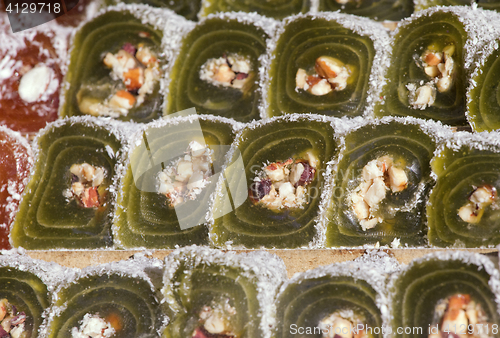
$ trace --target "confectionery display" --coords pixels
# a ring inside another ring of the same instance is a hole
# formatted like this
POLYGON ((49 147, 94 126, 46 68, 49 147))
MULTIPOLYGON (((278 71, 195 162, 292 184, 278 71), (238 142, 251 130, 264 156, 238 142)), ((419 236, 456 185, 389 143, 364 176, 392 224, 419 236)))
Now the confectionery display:
POLYGON ((132 142, 135 146, 131 149, 127 171, 122 181, 118 200, 117 215, 114 228, 114 238, 117 245, 124 248, 144 247, 149 248, 173 248, 178 245, 201 244, 208 244, 208 230, 205 217, 208 210, 209 199, 214 190, 227 151, 235 136, 237 125, 226 119, 204 116, 165 120, 149 124, 135 134, 132 142), (155 158, 155 163, 150 163, 149 158, 155 158))
POLYGON ((163 75, 162 69, 165 62, 161 44, 163 36, 162 27, 168 21, 161 16, 162 12, 145 6, 120 6, 108 9, 81 27, 73 37, 68 69, 64 80, 68 85, 62 96, 64 100, 60 112, 61 117, 70 116, 89 115, 103 117, 110 117, 126 121, 147 122, 160 117, 163 98, 160 92, 160 81, 163 75))
POLYGON ((254 252, 238 255, 233 252, 226 253, 216 250, 199 247, 188 247, 174 252, 166 258, 165 264, 164 285, 162 291, 169 308, 168 312, 171 320, 165 331, 164 337, 214 337, 227 338, 231 337, 270 338, 270 330, 276 322, 274 300, 278 287, 286 279, 286 272, 283 262, 276 257, 265 252, 254 252))
POLYGON ((197 24, 185 35, 180 46, 174 45, 179 50, 170 50, 168 53, 176 56, 169 61, 168 81, 170 81, 166 98, 166 114, 171 114, 194 107, 198 114, 209 114, 231 118, 237 121, 246 122, 259 118, 259 111, 258 107, 261 101, 261 92, 259 83, 261 79, 261 58, 266 50, 266 43, 273 32, 275 24, 274 20, 254 14, 228 13, 208 17, 197 24))
POLYGON ((425 200, 432 182, 430 162, 437 143, 447 133, 439 125, 415 119, 391 119, 385 118, 376 122, 364 123, 353 128, 345 136, 345 146, 340 155, 335 176, 335 186, 332 198, 332 208, 328 216, 326 246, 353 246, 376 242, 387 245, 396 240, 407 245, 416 246, 424 244, 425 226, 425 200))
POLYGON ((499 137, 498 133, 469 135, 464 133, 457 133, 446 145, 442 145, 431 163, 433 171, 437 176, 436 184, 430 195, 427 210, 427 216, 429 228, 429 240, 432 245, 444 247, 455 246, 476 247, 500 244, 500 235, 498 231, 500 224, 497 219, 498 205, 499 174, 497 169, 500 158, 500 150, 499 137))
POLYGON ((83 269, 72 278, 62 281, 53 294, 52 307, 48 312, 53 314, 46 317, 43 330, 43 337, 69 337, 73 338, 88 337, 158 337, 167 320, 160 306, 159 292, 146 272, 147 269, 162 271, 162 263, 154 260, 150 261, 140 259, 117 262, 83 269))
POLYGON ((0 126, 0 249, 10 249, 9 236, 10 226, 16 213, 24 188, 27 184, 30 170, 33 164, 33 161, 30 144, 20 134, 4 127, 0 126))
POLYGON ((206 0, 200 15, 205 16, 212 13, 221 12, 256 12, 262 15, 278 19, 282 19, 288 16, 299 13, 304 13, 310 10, 311 4, 309 0, 266 0, 244 1, 218 0, 206 0))
POLYGON ((417 13, 399 24, 395 32, 391 54, 391 65, 386 72, 386 82, 382 94, 382 99, 376 107, 376 116, 386 115, 409 116, 438 120, 450 125, 465 125, 467 76, 476 53, 492 33, 493 25, 488 25, 486 12, 465 7, 435 7, 417 13))
POLYGON ((11 231, 11 240, 14 247, 21 246, 28 249, 75 248, 96 248, 111 246, 111 222, 114 209, 117 161, 121 157, 123 138, 122 133, 115 124, 106 121, 85 117, 74 117, 74 118, 58 121, 47 126, 34 141, 35 164, 15 221, 11 231))
POLYGON ((412 335, 407 332, 396 332, 398 327, 420 328, 420 333, 429 337, 438 337, 446 335, 450 332, 454 334, 473 337, 498 337, 498 326, 500 322, 498 312, 498 280, 499 274, 493 263, 486 257, 476 254, 464 252, 433 253, 412 262, 399 273, 392 276, 389 288, 391 295, 391 312, 393 316, 392 326, 395 337, 408 337, 412 335))
POLYGON ((341 11, 341 12, 370 18, 377 21, 393 20, 394 21, 400 20, 409 16, 413 13, 414 7, 413 1, 408 1, 380 0, 376 1, 372 0, 319 0, 319 11, 341 11))
POLYGON ((229 240, 232 245, 241 245, 251 248, 267 247, 292 248, 319 245, 321 233, 319 214, 323 187, 329 184, 326 174, 330 169, 328 164, 336 153, 338 144, 334 137, 334 128, 331 122, 325 121, 319 116, 311 115, 301 115, 292 117, 287 116, 250 124, 239 134, 231 150, 224 174, 228 182, 220 181, 212 212, 213 222, 211 229, 211 239, 216 246, 224 247, 229 240), (230 194, 225 191, 229 186, 230 194))
POLYGON ((274 47, 269 51, 271 64, 267 76, 268 84, 265 109, 268 116, 274 116, 293 113, 315 113, 333 116, 357 116, 369 111, 378 95, 380 86, 375 82, 383 73, 389 45, 388 34, 382 25, 368 19, 335 13, 320 13, 313 16, 298 15, 285 20, 278 30, 278 35, 270 46, 274 47))

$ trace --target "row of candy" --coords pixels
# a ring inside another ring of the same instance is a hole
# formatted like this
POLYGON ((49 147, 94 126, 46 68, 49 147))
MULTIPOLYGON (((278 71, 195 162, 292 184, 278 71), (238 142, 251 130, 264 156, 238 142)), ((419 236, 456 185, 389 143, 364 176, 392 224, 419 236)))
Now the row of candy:
MULTIPOLYGON (((331 116, 412 116, 460 126, 469 122, 475 131, 496 129, 500 124, 494 115, 500 106, 496 100, 495 66, 498 52, 499 21, 496 13, 469 7, 432 8, 418 13, 400 23, 392 35, 380 24, 365 18, 330 12, 289 17, 281 22, 252 13, 226 13, 209 16, 196 24, 169 11, 141 5, 121 5, 101 11, 98 16, 84 24, 73 34, 68 57, 60 41, 60 56, 55 63, 48 60, 24 67, 15 57, 20 48, 10 48, 14 54, 5 56, 2 64, 18 85, 2 86, 3 94, 1 104, 7 114, 2 123, 27 131, 36 131, 45 121, 41 115, 38 125, 29 119, 19 121, 19 96, 29 111, 33 109, 41 113, 58 108, 57 93, 61 86, 59 116, 91 115, 129 121, 146 122, 193 107, 199 113, 226 117, 245 122, 256 119, 295 113, 314 113, 331 116), (68 65, 57 64, 68 59, 68 65)), ((50 51, 40 47, 40 55, 51 55, 50 51)))
POLYGON ((0 318, 3 337, 98 337, 176 337, 219 338, 321 337, 364 338, 452 336, 477 337, 498 337, 500 320, 499 309, 500 275, 491 258, 478 254, 463 252, 434 253, 412 261, 408 266, 402 266, 386 253, 373 251, 352 261, 324 266, 297 274, 287 280, 285 265, 281 259, 266 252, 236 253, 219 251, 202 247, 189 247, 176 250, 165 258, 164 262, 138 254, 129 260, 89 267, 79 270, 31 259, 27 256, 11 253, 0 256, 0 279, 4 282, 0 288, 0 318))
MULTIPOLYGON (((10 235, 11 245, 28 249, 165 248, 195 244, 222 248, 239 247, 253 248, 352 247, 364 245, 463 247, 493 246, 500 243, 498 213, 500 202, 497 192, 500 188, 500 142, 498 133, 480 133, 456 132, 438 123, 410 118, 403 119, 387 117, 372 121, 327 118, 319 115, 297 114, 244 124, 212 116, 189 115, 140 125, 80 116, 61 120, 47 126, 34 141, 35 160, 10 235)), ((19 169, 4 181, 2 190, 7 190, 6 225, 8 229, 26 183, 30 163, 18 155, 9 157, 19 169)))
POLYGON ((74 36, 66 88, 62 94, 64 101, 60 110, 61 117, 87 114, 143 122, 193 107, 200 113, 232 118, 243 122, 285 114, 302 113, 315 113, 332 116, 409 116, 437 120, 454 126, 467 124, 466 114, 474 130, 495 129, 495 107, 499 106, 495 99, 494 65, 498 52, 499 18, 496 13, 468 7, 430 8, 402 21, 391 36, 382 25, 371 20, 337 13, 324 13, 289 17, 280 23, 256 14, 228 13, 210 16, 196 24, 163 12, 140 7, 117 7, 108 9, 82 27, 74 36), (97 37, 94 33, 105 29, 113 33, 97 37), (127 35, 112 27, 128 26, 127 35), (140 20, 151 25, 132 25, 140 20))

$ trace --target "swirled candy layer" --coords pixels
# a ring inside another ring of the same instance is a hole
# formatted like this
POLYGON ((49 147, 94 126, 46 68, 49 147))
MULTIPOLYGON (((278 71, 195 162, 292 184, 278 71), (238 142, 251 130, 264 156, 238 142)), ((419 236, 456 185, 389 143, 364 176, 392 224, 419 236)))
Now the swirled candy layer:
POLYGON ((270 338, 270 328, 275 320, 274 300, 277 288, 286 277, 283 261, 265 252, 260 252, 238 255, 233 252, 222 253, 221 251, 198 247, 190 247, 173 253, 166 259, 163 294, 169 307, 171 320, 162 337, 170 338, 199 337, 213 337, 270 338))
MULTIPOLYGON (((346 332, 346 337, 351 337, 353 332, 359 329, 361 324, 364 328, 382 328, 382 318, 380 310, 377 306, 377 293, 371 285, 361 278, 356 278, 346 275, 332 275, 325 273, 318 276, 307 276, 307 272, 312 274, 314 270, 306 272, 306 277, 294 279, 286 284, 286 288, 282 288, 278 296, 277 305, 277 323, 274 338, 295 337, 298 333, 310 337, 318 336, 321 331, 323 337, 333 335, 337 332, 342 332, 342 326, 351 330, 346 332)), ((359 335, 364 337, 379 338, 383 335, 379 329, 378 334, 360 331, 359 335)))
POLYGON ((163 315, 156 295, 150 283, 139 276, 120 272, 107 271, 84 275, 59 288, 54 306, 59 308, 58 316, 52 316, 47 326, 47 337, 53 338, 58 337, 70 337, 82 332, 91 333, 95 335, 105 333, 109 337, 159 337, 159 332, 163 324, 163 315), (114 334, 110 335, 110 330, 114 330, 114 334))
POLYGON ((21 246, 28 249, 83 248, 97 248, 111 245, 111 220, 114 208, 114 193, 115 167, 122 143, 119 133, 107 123, 88 118, 72 118, 59 121, 48 126, 36 139, 36 164, 24 193, 11 233, 11 240, 14 246, 21 246), (77 186, 81 181, 75 173, 74 168, 86 164, 96 169, 100 168, 103 172, 102 180, 93 187, 83 186, 81 192, 77 186))
POLYGON ((499 85, 500 65, 499 59, 500 51, 497 40, 497 38, 489 43, 490 51, 481 57, 476 67, 473 72, 469 86, 468 92, 467 111, 467 117, 474 131, 491 131, 500 128, 500 97, 499 95, 500 89, 499 85))
POLYGON ((290 15, 307 12, 310 8, 309 1, 301 0, 271 0, 241 1, 219 0, 208 0, 201 13, 202 16, 206 16, 211 13, 222 12, 256 12, 262 15, 278 19, 282 19, 290 15))
POLYGON ((168 96, 166 114, 171 114, 194 107, 198 114, 209 114, 231 118, 243 122, 259 118, 258 105, 261 99, 261 93, 259 88, 260 68, 259 57, 265 53, 267 34, 261 27, 253 24, 251 20, 239 20, 236 15, 209 18, 201 22, 185 36, 179 53, 169 75, 171 79, 168 96), (241 60, 243 66, 236 70, 228 59, 241 60), (237 74, 241 74, 241 80, 236 80, 237 74), (240 81, 237 86, 235 81, 240 81), (224 67, 224 71, 219 66, 224 67))
POLYGON ((335 11, 340 10, 341 12, 370 18, 378 21, 391 20, 398 21, 413 14, 413 2, 409 1, 378 0, 320 0, 319 9, 321 11, 335 11))
POLYGON ((337 152, 337 141, 333 139, 334 130, 330 122, 326 122, 315 116, 297 115, 293 117, 276 118, 264 123, 256 123, 243 130, 233 145, 231 157, 224 172, 227 181, 219 186, 220 192, 216 197, 213 209, 214 223, 211 232, 212 239, 215 245, 223 247, 228 240, 235 245, 243 245, 247 247, 268 247, 293 248, 309 245, 318 235, 317 225, 321 193, 325 184, 324 174, 328 168, 327 164, 337 152), (288 160, 299 161, 309 159, 309 153, 315 160, 315 165, 309 160, 309 165, 315 168, 313 175, 309 177, 309 183, 304 186, 303 203, 294 207, 283 206, 278 208, 261 203, 257 203, 250 192, 260 192, 267 188, 254 184, 268 164, 283 163, 288 160), (225 192, 226 186, 230 190, 230 196, 225 192))
POLYGON ((267 112, 268 116, 296 113, 314 113, 335 116, 353 116, 362 115, 368 106, 368 97, 372 101, 373 89, 370 83, 370 75, 384 62, 375 47, 388 41, 386 32, 377 24, 366 19, 331 13, 317 16, 298 16, 285 20, 274 49, 271 53, 272 62, 268 73, 267 112), (377 67, 372 67, 376 61, 377 67))
POLYGON ((127 172, 124 177, 118 199, 117 216, 113 230, 116 243, 122 247, 171 248, 193 244, 208 244, 208 230, 206 226, 205 216, 208 211, 209 198, 213 191, 227 151, 234 138, 234 131, 230 122, 211 118, 192 119, 151 125, 139 133, 139 145, 132 150, 127 172), (185 201, 175 205, 165 194, 159 193, 159 175, 162 170, 183 159, 187 150, 192 142, 208 147, 214 152, 210 155, 212 176, 203 179, 199 193, 191 199, 185 197, 185 201))
POLYGON ((398 27, 394 38, 391 63, 387 72, 387 82, 382 92, 383 100, 375 109, 375 115, 413 116, 421 118, 438 120, 451 125, 461 125, 465 124, 466 80, 466 70, 463 65, 466 55, 465 45, 468 37, 465 27, 458 15, 450 11, 429 10, 408 20, 398 27), (437 60, 432 57, 438 55, 437 60), (447 60, 449 65, 445 66, 447 60))
POLYGON ((500 187, 500 173, 499 169, 500 157, 499 149, 494 137, 498 137, 497 133, 490 135, 490 140, 477 140, 465 134, 460 135, 464 139, 459 141, 458 136, 445 147, 441 148, 431 164, 433 170, 437 176, 436 184, 431 192, 427 209, 427 215, 429 230, 429 244, 442 247, 457 246, 474 247, 500 244, 500 226, 498 204, 498 191, 500 187), (479 196, 481 192, 485 193, 484 199, 479 196))
MULTIPOLYGON (((43 311, 49 306, 50 302, 49 294, 45 283, 35 274, 31 272, 25 266, 20 269, 14 266, 2 266, 0 269, 0 297, 4 311, 4 316, 7 309, 6 302, 15 307, 15 312, 22 317, 21 313, 24 312, 25 317, 24 326, 21 334, 26 334, 22 337, 38 337, 38 331, 43 319, 42 316, 43 311)), ((10 329, 11 325, 6 320, 2 327, 10 329)), ((14 320, 17 314, 13 314, 14 320)))
POLYGON ((120 11, 116 9, 103 13, 81 27, 73 38, 72 43, 69 67, 65 78, 67 89, 64 94, 64 103, 60 110, 61 117, 83 115, 88 114, 96 116, 110 116, 124 121, 147 122, 158 118, 162 115, 161 108, 164 99, 160 93, 160 82, 157 77, 162 75, 152 75, 149 80, 145 68, 145 62, 159 62, 160 67, 164 62, 162 58, 161 42, 163 34, 161 30, 143 22, 140 17, 141 13, 148 18, 155 15, 152 10, 144 14, 146 7, 132 6, 120 11), (148 51, 152 56, 144 59, 137 54, 140 49, 148 51), (116 62, 110 55, 116 57, 116 62))
POLYGON ((464 252, 449 252, 428 255, 419 260, 415 260, 399 274, 395 276, 389 285, 391 297, 393 319, 392 330, 394 337, 428 337, 431 333, 440 334, 439 330, 448 331, 452 334, 466 332, 473 336, 485 334, 491 337, 498 337, 498 328, 499 318, 497 306, 492 288, 494 279, 499 277, 491 261, 484 257, 464 252), (474 322, 470 312, 476 312, 478 317, 474 322), (466 316, 464 311, 466 301, 468 303, 466 316), (413 328, 398 331, 397 328, 413 328), (490 273, 497 274, 493 278, 490 273), (454 317, 453 311, 459 315, 454 317))
POLYGON ((327 237, 326 246, 353 246, 371 243, 389 244, 396 238, 409 245, 420 245, 424 243, 424 226, 425 198, 430 186, 430 163, 437 140, 419 126, 418 120, 408 121, 384 119, 376 123, 369 123, 350 132, 345 136, 345 148, 342 152, 334 178, 335 182, 332 197, 332 207, 328 212, 327 237))

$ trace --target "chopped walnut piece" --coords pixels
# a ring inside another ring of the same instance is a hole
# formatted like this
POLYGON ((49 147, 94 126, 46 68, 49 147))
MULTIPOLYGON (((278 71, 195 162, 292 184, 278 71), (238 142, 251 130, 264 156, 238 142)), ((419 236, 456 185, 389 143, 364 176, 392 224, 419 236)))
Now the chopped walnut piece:
POLYGON ((305 195, 305 187, 314 180, 318 160, 309 152, 305 157, 309 159, 296 159, 298 160, 289 159, 284 162, 274 162, 266 165, 262 171, 254 180, 249 189, 249 197, 254 204, 258 204, 272 210, 279 210, 285 208, 296 208, 300 207, 306 202, 305 195))
POLYGON ((465 222, 474 224, 479 223, 486 208, 492 204, 497 200, 497 193, 496 188, 490 185, 484 185, 474 189, 474 190, 468 198, 468 202, 458 210, 458 216, 465 222))
POLYGON ((201 192, 206 185, 211 174, 212 152, 206 145, 201 144, 196 141, 191 141, 184 156, 174 161, 159 173, 157 179, 158 181, 157 192, 166 196, 168 200, 169 206, 173 207, 187 200, 194 200, 201 192))
POLYGON ((434 321, 432 325, 433 333, 429 335, 429 338, 434 338, 444 337, 449 335, 458 338, 486 338, 490 337, 488 331, 481 329, 488 325, 487 318, 485 313, 480 304, 471 299, 471 296, 467 294, 456 294, 442 300, 435 306, 434 315, 434 321))
POLYGON ((409 103, 412 108, 422 110, 433 105, 436 97, 436 92, 447 92, 451 87, 453 83, 453 79, 455 68, 455 63, 453 57, 455 49, 455 45, 448 45, 440 51, 436 51, 433 46, 428 47, 424 52, 420 58, 421 64, 419 64, 424 70, 425 74, 431 79, 428 83, 419 85, 411 83, 406 86, 409 92, 409 103))
POLYGON ((75 198, 81 206, 88 208, 92 208, 101 206, 101 199, 98 192, 99 186, 103 183, 106 172, 104 168, 99 167, 95 167, 87 163, 83 163, 81 164, 73 164, 70 168, 70 172, 72 176, 72 181, 71 188, 65 191, 63 194, 66 198, 71 199, 75 198))
POLYGON ((199 73, 200 79, 217 86, 229 87, 243 90, 245 86, 251 79, 252 65, 249 58, 236 54, 231 54, 218 58, 214 58, 207 60, 201 68, 199 73))
POLYGON ((369 162, 363 167, 360 179, 360 183, 349 196, 349 201, 358 220, 363 230, 365 231, 374 227, 379 223, 383 221, 383 217, 375 216, 380 203, 386 198, 389 189, 393 194, 405 190, 408 184, 408 179, 404 169, 399 168, 393 163, 393 159, 388 156, 383 156, 369 162))
POLYGON ((335 58, 327 56, 320 56, 315 63, 315 68, 316 74, 310 75, 303 69, 299 68, 296 74, 296 90, 301 89, 306 90, 310 93, 316 96, 322 96, 334 91, 340 91, 346 88, 348 79, 351 73, 349 67, 339 60, 335 58))

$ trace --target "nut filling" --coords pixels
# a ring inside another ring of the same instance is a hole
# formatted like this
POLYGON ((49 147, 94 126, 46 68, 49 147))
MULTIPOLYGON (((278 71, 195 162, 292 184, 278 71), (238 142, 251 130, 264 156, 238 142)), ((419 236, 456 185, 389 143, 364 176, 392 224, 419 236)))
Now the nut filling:
POLYGON ((25 331, 25 325, 24 323, 27 317, 24 312, 18 312, 15 306, 9 303, 7 299, 2 299, 0 302, 0 319, 1 323, 0 328, 0 337, 4 337, 21 338, 28 337, 28 332, 25 331))
POLYGON ((430 81, 424 84, 423 81, 419 85, 411 83, 406 86, 409 91, 409 102, 412 108, 423 110, 433 105, 435 101, 437 91, 441 93, 449 91, 452 85, 454 73, 456 68, 453 56, 455 49, 455 45, 448 45, 439 51, 433 46, 429 46, 427 50, 419 57, 415 57, 418 66, 424 69, 425 74, 429 77, 430 81))
POLYGON ((350 195, 350 200, 354 212, 359 221, 363 231, 373 228, 379 223, 383 221, 382 217, 377 215, 379 205, 386 197, 388 189, 393 193, 397 193, 405 190, 408 184, 408 179, 405 171, 394 164, 392 158, 388 156, 383 156, 367 163, 362 169, 361 182, 350 195))
POLYGON ((274 162, 264 166, 264 169, 255 178, 249 189, 249 196, 253 203, 261 205, 272 210, 278 210, 286 208, 298 208, 303 206, 306 202, 306 186, 310 184, 314 179, 318 161, 313 154, 308 152, 305 159, 289 159, 284 162, 274 162))
POLYGON ((358 327, 366 327, 362 320, 355 315, 352 310, 343 310, 334 313, 321 320, 318 326, 322 333, 322 338, 367 338, 368 336, 363 329, 358 329, 358 327))
POLYGON ((454 338, 466 338, 470 337, 485 338, 490 337, 487 327, 488 324, 486 315, 480 304, 477 303, 471 299, 470 295, 466 294, 457 294, 440 301, 436 306, 433 317, 433 323, 429 329, 429 338, 440 338, 450 336, 454 338))
POLYGON ((103 101, 93 98, 81 97, 81 91, 78 95, 78 103, 81 112, 96 116, 106 116, 115 117, 126 116, 131 108, 140 106, 144 102, 146 95, 153 93, 155 85, 160 79, 160 72, 159 63, 157 57, 148 47, 141 43, 137 47, 127 42, 116 54, 107 53, 103 60, 104 65, 111 69, 110 77, 118 83, 110 95, 103 101))
POLYGON ((105 320, 101 318, 98 314, 92 315, 87 313, 84 317, 80 324, 79 328, 73 326, 71 333, 73 338, 108 338, 113 336, 116 332, 116 330, 111 322, 105 320))
POLYGON ((99 191, 99 187, 103 182, 106 175, 106 170, 103 168, 93 166, 87 163, 80 164, 74 164, 70 167, 71 177, 71 187, 63 192, 63 195, 69 200, 76 199, 79 204, 80 205, 86 208, 100 207, 103 203, 103 196, 100 196, 99 191))
POLYGON ((497 191, 493 186, 489 185, 484 185, 477 188, 475 186, 473 191, 468 198, 468 202, 458 210, 458 215, 463 221, 474 224, 479 223, 481 219, 486 208, 491 205, 492 208, 497 206, 492 204, 497 200, 497 191))
POLYGON ((157 192, 166 196, 168 200, 169 206, 174 207, 187 200, 195 200, 202 190, 208 183, 208 179, 212 173, 211 167, 213 151, 206 146, 192 140, 189 144, 184 156, 174 161, 158 174, 157 181, 158 181, 157 192))
POLYGON ((252 77, 252 65, 249 58, 236 54, 224 55, 221 57, 208 59, 201 68, 199 73, 200 79, 208 82, 213 85, 233 88, 245 91, 246 86, 250 81, 252 77))
POLYGON ((305 69, 299 68, 296 74, 296 91, 300 90, 305 90, 316 96, 322 96, 334 91, 340 91, 344 90, 349 82, 349 79, 352 73, 352 67, 335 58, 327 56, 320 56, 315 63, 315 74, 308 74, 305 69))
POLYGON ((227 301, 223 304, 214 304, 211 306, 204 306, 199 315, 199 321, 201 325, 194 330, 192 337, 195 338, 237 338, 233 331, 231 322, 236 314, 236 309, 233 307, 227 301))

